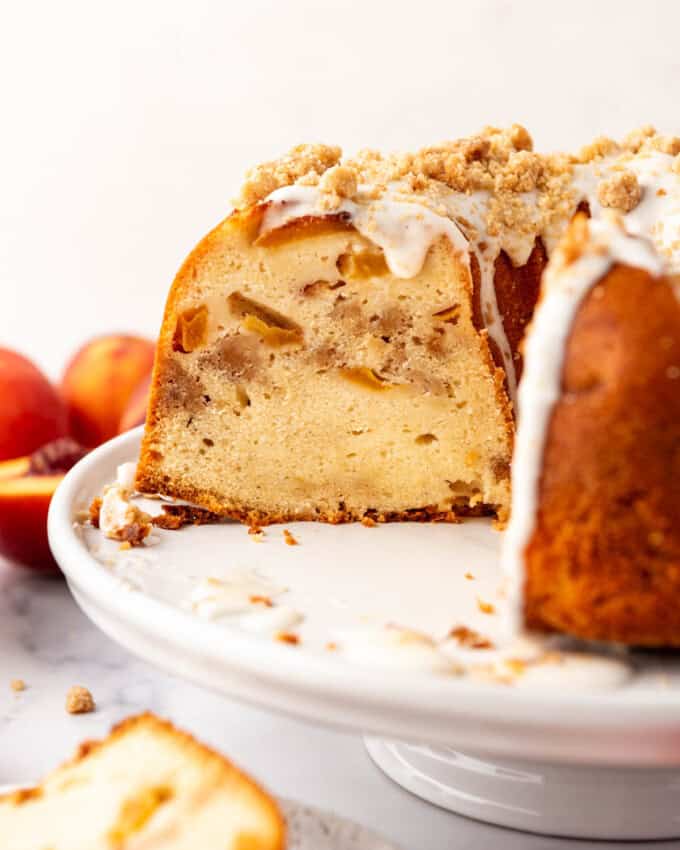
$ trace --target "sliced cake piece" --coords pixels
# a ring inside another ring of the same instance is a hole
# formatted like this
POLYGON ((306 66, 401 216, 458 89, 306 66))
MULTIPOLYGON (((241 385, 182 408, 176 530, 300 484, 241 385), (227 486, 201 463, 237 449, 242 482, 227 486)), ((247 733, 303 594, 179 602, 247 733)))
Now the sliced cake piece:
POLYGON ((520 365, 518 344, 533 307, 546 257, 535 206, 522 200, 532 188, 546 193, 541 209, 550 212, 552 172, 528 149, 531 140, 521 127, 427 150, 407 163, 373 154, 339 164, 339 149, 303 145, 283 159, 256 169, 243 191, 237 210, 199 244, 177 275, 168 300, 160 336, 149 411, 137 481, 139 489, 184 499, 229 517, 261 523, 287 520, 444 519, 485 512, 505 519, 509 501, 509 467, 513 437, 512 398, 520 365), (504 177, 496 194, 485 188, 504 177))
POLYGON ((145 714, 122 722, 104 741, 83 743, 74 759, 50 774, 39 786, 0 797, 0 837, 3 850, 200 850, 282 850, 285 844, 284 825, 275 802, 251 780, 221 756, 151 714, 145 714))
POLYGON ((348 215, 308 216, 271 228, 271 209, 255 207, 233 214, 200 244, 181 270, 172 288, 160 336, 151 402, 137 482, 139 489, 179 497, 228 516, 262 523, 295 519, 347 520, 370 514, 392 519, 445 518, 460 512, 505 512, 509 499, 508 477, 512 424, 501 371, 495 368, 486 338, 474 324, 471 275, 457 248, 445 234, 435 238, 421 265, 407 278, 392 271, 384 252, 356 229, 348 215))

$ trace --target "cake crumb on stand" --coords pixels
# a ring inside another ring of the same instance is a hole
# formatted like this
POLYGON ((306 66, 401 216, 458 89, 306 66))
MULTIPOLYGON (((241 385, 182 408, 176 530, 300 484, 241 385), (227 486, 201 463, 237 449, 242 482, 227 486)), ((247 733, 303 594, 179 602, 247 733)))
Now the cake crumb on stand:
POLYGON ((18 679, 13 679, 10 683, 10 689, 16 693, 26 690, 26 684, 23 679, 16 678, 18 679))
POLYGON ((299 545, 299 542, 288 529, 284 529, 283 534, 285 543, 290 546, 294 546, 299 545))

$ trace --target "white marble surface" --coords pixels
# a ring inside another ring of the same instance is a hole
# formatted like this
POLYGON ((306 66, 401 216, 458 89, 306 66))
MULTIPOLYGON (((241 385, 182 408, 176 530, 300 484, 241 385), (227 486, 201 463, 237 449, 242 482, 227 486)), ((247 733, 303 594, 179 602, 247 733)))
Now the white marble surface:
MULTIPOLYGON (((503 830, 450 814, 411 797, 384 777, 370 761, 359 737, 306 724, 233 702, 166 675, 131 657, 90 624, 75 605, 62 581, 35 578, 22 571, 0 564, 0 784, 31 781, 69 755, 82 738, 102 736, 112 723, 129 714, 151 708, 234 758, 277 794, 341 814, 380 832, 405 850, 442 850, 455 847, 478 850, 501 846, 507 850, 557 850, 591 845, 503 830), (64 710, 65 693, 73 683, 90 687, 99 707, 92 715, 70 716, 64 710), (16 695, 10 689, 11 679, 25 679, 27 690, 16 695)), ((634 844, 596 843, 597 848, 657 846, 634 844)), ((680 848, 678 841, 661 845, 680 848)))

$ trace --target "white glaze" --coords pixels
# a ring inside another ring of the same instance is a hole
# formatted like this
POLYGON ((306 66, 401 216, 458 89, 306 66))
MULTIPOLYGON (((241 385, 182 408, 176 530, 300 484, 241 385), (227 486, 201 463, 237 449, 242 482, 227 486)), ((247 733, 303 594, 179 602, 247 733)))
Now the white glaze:
POLYGON ((282 594, 284 589, 260 578, 251 570, 233 570, 227 578, 221 579, 210 577, 199 580, 189 595, 187 607, 201 618, 209 620, 215 620, 226 616, 250 612, 261 609, 261 603, 257 602, 257 597, 272 599, 282 594))
POLYGON ((405 670, 424 673, 446 673, 450 674, 459 672, 458 666, 440 650, 436 642, 425 634, 392 624, 360 627, 338 631, 337 638, 340 652, 351 662, 363 666, 376 667, 387 670, 405 670))
POLYGON ((642 153, 620 165, 613 158, 586 165, 574 166, 574 185, 580 200, 587 200, 593 219, 599 219, 604 213, 598 198, 597 187, 601 180, 620 172, 622 168, 635 174, 642 191, 641 199, 635 208, 622 216, 625 230, 632 235, 650 239, 666 260, 669 268, 676 272, 680 271, 680 174, 672 170, 673 156, 659 152, 642 153))
POLYGON ((239 617, 238 626, 246 631, 259 634, 272 635, 282 632, 287 632, 304 622, 304 616, 297 610, 290 606, 282 604, 277 604, 271 607, 253 606, 258 609, 239 617))
POLYGON ((129 491, 125 490, 118 485, 114 484, 106 488, 102 497, 99 520, 99 527, 106 537, 113 537, 120 532, 129 524, 131 516, 131 506, 129 500, 129 491))
MULTIPOLYGON (((513 678, 513 685, 519 688, 543 691, 548 688, 557 688, 563 691, 605 691, 619 688, 629 682, 633 673, 631 666, 622 659, 582 652, 561 652, 548 654, 537 662, 528 664, 525 669, 513 678)), ((501 676, 504 666, 510 673, 514 672, 513 667, 506 663, 499 666, 501 676)))
POLYGON ((589 221, 591 241, 584 253, 568 266, 550 264, 544 276, 542 298, 537 307, 525 343, 524 353, 525 361, 523 378, 519 390, 519 417, 513 459, 512 485, 513 497, 511 520, 505 535, 503 550, 503 568, 510 578, 509 626, 512 632, 521 627, 521 611, 524 580, 524 552, 534 528, 538 492, 546 434, 553 408, 560 395, 564 349, 573 320, 584 297, 616 262, 647 270, 653 275, 662 274, 665 264, 648 241, 626 234, 622 227, 604 219, 589 221))
POLYGON ((117 467, 117 471, 116 482, 121 489, 125 491, 132 492, 135 490, 135 480, 137 468, 137 464, 133 462, 127 462, 117 467))

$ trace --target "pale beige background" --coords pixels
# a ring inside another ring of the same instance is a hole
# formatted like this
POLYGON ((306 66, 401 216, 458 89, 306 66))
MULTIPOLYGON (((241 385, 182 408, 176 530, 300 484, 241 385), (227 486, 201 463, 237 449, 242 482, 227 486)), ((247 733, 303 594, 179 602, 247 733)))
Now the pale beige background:
POLYGON ((242 2, 95 3, 82 0, 58 2, 5 5, 0 30, 0 343, 25 350, 56 376, 67 353, 88 335, 119 328, 156 333, 167 288, 179 263, 198 238, 222 217, 246 166, 304 140, 337 141, 349 150, 365 145, 403 148, 470 132, 487 123, 524 122, 542 147, 575 146, 599 132, 617 134, 646 121, 679 133, 680 1, 576 0, 569 2, 472 1, 336 2, 246 0, 242 2))

